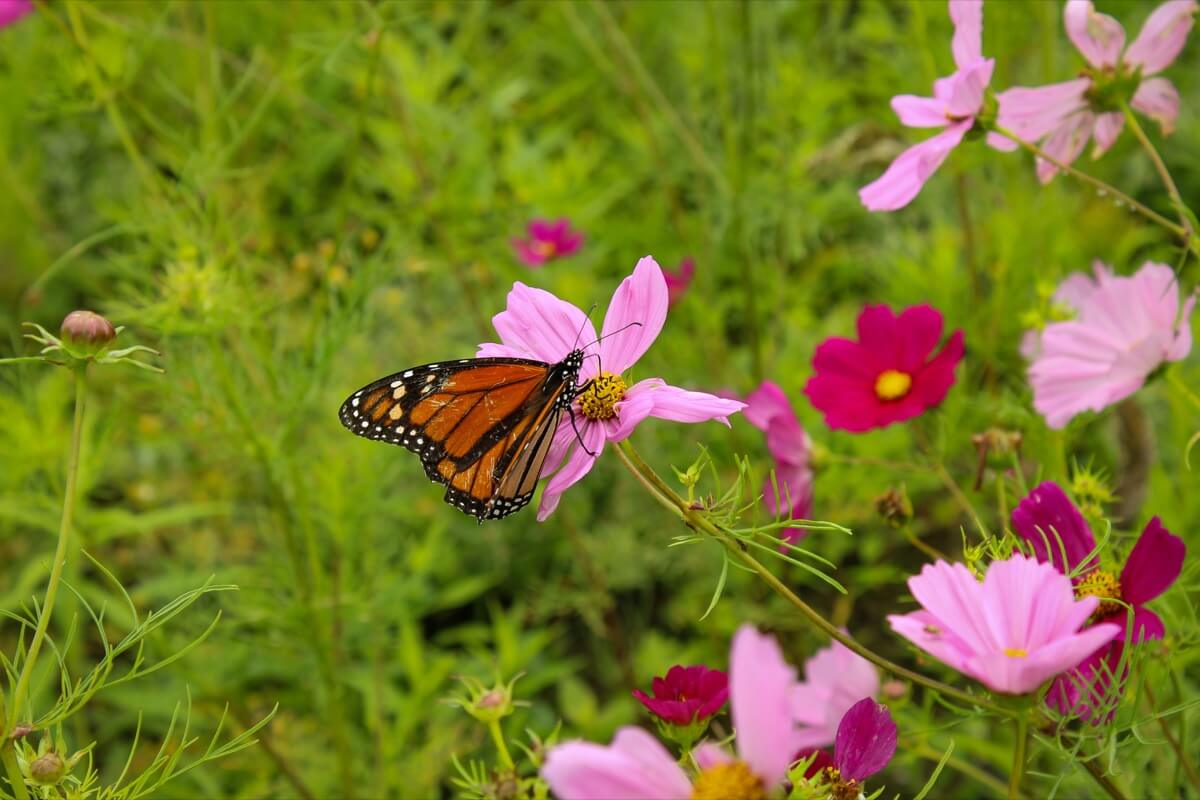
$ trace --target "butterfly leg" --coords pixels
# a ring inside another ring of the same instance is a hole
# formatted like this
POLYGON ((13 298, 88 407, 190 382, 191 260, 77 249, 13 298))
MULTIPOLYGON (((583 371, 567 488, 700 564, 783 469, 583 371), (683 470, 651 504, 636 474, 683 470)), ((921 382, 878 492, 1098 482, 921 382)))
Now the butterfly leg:
POLYGON ((584 442, 578 428, 573 410, 569 405, 567 409, 570 416, 571 423, 573 430, 580 445, 588 455, 594 458, 598 457, 599 453, 591 451, 584 442))

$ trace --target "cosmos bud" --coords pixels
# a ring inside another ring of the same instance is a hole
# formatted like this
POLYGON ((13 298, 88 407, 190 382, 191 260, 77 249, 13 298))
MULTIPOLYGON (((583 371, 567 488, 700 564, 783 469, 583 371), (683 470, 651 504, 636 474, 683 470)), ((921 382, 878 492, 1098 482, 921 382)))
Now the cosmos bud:
POLYGON ((30 763, 29 768, 30 777, 36 783, 46 785, 58 784, 67 772, 67 766, 62 757, 53 751, 48 751, 30 763))
POLYGON ((95 355, 104 349, 116 337, 117 331, 109 321, 100 315, 88 310, 76 310, 65 316, 60 331, 64 345, 73 353, 80 355, 95 355))

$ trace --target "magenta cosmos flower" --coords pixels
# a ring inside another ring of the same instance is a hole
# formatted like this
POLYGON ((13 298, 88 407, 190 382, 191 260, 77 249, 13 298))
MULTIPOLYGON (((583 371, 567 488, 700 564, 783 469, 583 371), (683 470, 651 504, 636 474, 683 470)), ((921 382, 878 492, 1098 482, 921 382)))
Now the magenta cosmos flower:
POLYGON ((512 245, 517 256, 528 267, 538 267, 550 261, 569 256, 576 252, 582 244, 584 236, 571 228, 569 221, 565 217, 555 220, 535 219, 527 225, 528 238, 524 239, 516 238, 512 239, 512 245))
POLYGON ((1076 601, 1070 580, 1049 565, 1021 556, 990 564, 982 583, 963 565, 937 561, 907 582, 922 611, 887 617, 894 630, 937 659, 977 680, 993 691, 1016 695, 1031 692, 1053 677, 1076 664, 1119 634, 1119 626, 1103 623, 1083 629, 1100 602, 1093 596, 1076 601))
MULTIPOLYGON (((782 389, 773 382, 766 381, 747 397, 743 414, 750 423, 764 432, 768 449, 774 461, 775 482, 768 476, 763 487, 764 504, 772 515, 783 514, 792 519, 809 519, 812 511, 813 485, 813 472, 810 465, 811 440, 802 427, 782 389)), ((783 534, 787 540, 794 541, 804 536, 804 529, 787 529, 783 534)))
POLYGON ((1125 649, 1121 641, 1115 640, 1101 648, 1071 670, 1057 677, 1051 685, 1046 697, 1046 704, 1063 714, 1099 724, 1112 718, 1119 704, 1129 672, 1129 663, 1123 660, 1125 649))
POLYGON ((1088 410, 1099 411, 1136 392, 1163 362, 1181 360, 1191 351, 1192 339, 1189 319, 1197 299, 1192 294, 1180 307, 1179 284, 1170 266, 1148 261, 1133 277, 1114 276, 1108 266, 1096 261, 1094 282, 1081 275, 1072 275, 1055 296, 1077 310, 1077 319, 1049 324, 1028 349, 1036 354, 1028 372, 1033 391, 1035 409, 1043 415, 1051 428, 1061 429, 1076 415, 1088 410))
POLYGON ((575 740, 550 748, 541 774, 558 800, 689 800, 694 797, 745 798, 763 797, 783 783, 796 750, 797 732, 784 698, 796 679, 795 671, 786 663, 776 641, 746 624, 736 633, 731 649, 729 678, 731 714, 736 737, 736 758, 715 745, 703 745, 694 752, 701 771, 693 780, 656 738, 636 727, 621 728, 609 747, 575 740))
POLYGON ((1118 575, 1101 568, 1095 555, 1096 541, 1085 519, 1063 490, 1054 482, 1044 482, 1033 489, 1012 512, 1013 532, 1029 542, 1038 560, 1049 563, 1062 574, 1073 574, 1076 595, 1095 597, 1099 603, 1094 619, 1119 625, 1118 639, 1126 639, 1127 607, 1132 613, 1131 629, 1133 642, 1162 638, 1165 632, 1162 619, 1144 605, 1166 591, 1180 575, 1187 549, 1183 540, 1169 532, 1156 516, 1148 522, 1118 575))
POLYGON ((592 323, 581 310, 545 291, 516 282, 508 296, 506 309, 492 318, 502 343, 486 343, 479 346, 477 356, 521 357, 550 362, 560 362, 575 346, 583 349, 586 357, 579 376, 581 388, 573 407, 575 424, 568 418, 561 421, 543 468, 543 476, 555 473, 545 486, 538 512, 538 521, 546 519, 556 508, 563 492, 589 472, 606 442, 624 440, 647 416, 688 423, 716 420, 729 425, 727 417, 745 407, 745 403, 670 386, 658 378, 648 378, 629 386, 622 375, 641 357, 658 336, 665 322, 668 304, 666 283, 659 265, 647 255, 617 289, 608 307, 599 342, 592 323))
POLYGON ((800 748, 820 748, 835 743, 844 717, 851 707, 864 698, 874 698, 881 688, 878 673, 873 664, 835 640, 830 646, 819 651, 805 663, 805 680, 793 687, 790 699, 793 717, 801 725, 800 748))
POLYGON ((34 11, 34 5, 32 0, 0 0, 0 29, 15 22, 34 11))
POLYGON ((824 778, 830 784, 831 798, 857 798, 864 795, 860 784, 884 768, 890 761, 896 750, 898 730, 887 707, 877 703, 870 697, 865 697, 851 705, 839 719, 835 735, 835 752, 831 758, 826 751, 818 749, 805 749, 797 760, 817 754, 803 776, 811 780, 824 772, 824 778))
POLYGON ((636 688, 631 694, 657 718, 673 725, 684 726, 705 721, 719 712, 729 698, 728 677, 724 672, 701 665, 683 666, 677 665, 670 668, 665 677, 655 677, 652 682, 652 696, 636 688))
POLYGON ((855 432, 879 428, 917 416, 942 402, 954 382, 954 371, 964 352, 962 332, 956 330, 940 351, 930 359, 942 336, 943 316, 928 304, 907 308, 897 317, 887 305, 873 305, 864 308, 857 320, 858 341, 835 337, 826 340, 817 348, 813 361, 814 373, 803 390, 830 427, 855 432))
POLYGON ((664 276, 667 282, 668 290, 669 305, 673 306, 682 299, 693 279, 695 270, 695 264, 691 256, 683 259, 675 270, 664 270, 664 276))
MULTIPOLYGON (((903 125, 916 128, 944 128, 942 132, 904 151, 877 180, 861 189, 858 194, 865 207, 872 211, 891 211, 904 207, 916 196, 949 154, 975 126, 978 118, 986 112, 986 94, 994 66, 994 60, 982 58, 982 0, 949 0, 949 11, 954 27, 952 49, 957 71, 934 82, 932 98, 908 95, 895 96, 890 103, 903 125)), ((1013 150, 1017 144, 990 133, 986 139, 990 145, 1001 150, 1013 150)))
MULTIPOLYGON (((1089 140, 1094 140, 1093 158, 1101 156, 1116 140, 1124 126, 1123 102, 1158 122, 1165 135, 1172 133, 1180 108, 1180 95, 1170 80, 1155 76, 1175 60, 1184 46, 1199 5, 1193 0, 1171 0, 1159 6, 1149 17, 1136 40, 1126 49, 1124 28, 1114 18, 1096 12, 1090 0, 1069 0, 1064 7, 1064 23, 1068 35, 1088 63, 1080 78, 1036 88, 1015 87, 997 95, 998 106, 997 125, 1028 141, 1040 141, 1045 152, 1062 163, 1071 164, 1082 152, 1089 140)), ((1059 170, 1048 162, 1038 158, 1037 175, 1044 184, 1059 170)))

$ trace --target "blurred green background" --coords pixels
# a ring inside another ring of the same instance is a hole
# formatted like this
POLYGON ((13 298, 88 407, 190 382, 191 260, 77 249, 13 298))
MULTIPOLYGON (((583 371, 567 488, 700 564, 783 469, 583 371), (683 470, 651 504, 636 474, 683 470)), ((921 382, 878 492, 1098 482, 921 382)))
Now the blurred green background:
MULTIPOLYGON (((697 277, 636 373, 699 389, 745 393, 767 378, 784 386, 822 454, 813 513, 852 528, 855 534, 814 533, 806 543, 835 562, 847 596, 784 564, 785 580, 865 643, 909 665, 915 658, 885 627, 925 557, 875 515, 874 497, 903 483, 917 508, 917 532, 951 554, 974 529, 928 464, 932 452, 996 531, 1003 525, 994 470, 978 492, 972 435, 993 426, 1022 431, 1027 472, 1065 479, 1071 463, 1090 464, 1125 486, 1115 541, 1125 546, 1154 512, 1196 549, 1200 502, 1183 450, 1200 423, 1183 393, 1160 380, 1136 398, 1149 424, 1150 450, 1123 447, 1114 415, 1094 416, 1054 436, 1032 412, 1017 345, 1038 289, 1101 258, 1127 273, 1147 259, 1178 261, 1167 235, 1066 178, 1040 187, 1029 158, 970 143, 956 151, 908 210, 869 215, 855 193, 923 132, 901 129, 887 103, 894 93, 928 94, 934 78, 952 71, 944 2, 281 2, 53 3, 0 34, 0 356, 31 353, 19 323, 33 320, 53 330, 68 310, 91 307, 130 329, 121 338, 160 349, 164 376, 118 367, 93 370, 76 540, 125 583, 139 608, 154 608, 211 577, 241 589, 203 600, 149 645, 167 654, 202 632, 219 608, 223 619, 204 644, 159 674, 100 694, 66 732, 76 747, 94 739, 103 775, 119 773, 143 714, 134 766, 153 755, 176 703, 191 693, 194 725, 205 736, 227 702, 235 731, 281 706, 258 746, 171 783, 169 797, 423 797, 450 794, 451 756, 493 760, 485 729, 445 702, 456 674, 512 678, 529 706, 505 723, 514 740, 528 730, 606 740, 618 725, 649 722, 628 693, 677 662, 726 667, 730 633, 746 619, 778 633, 794 664, 825 644, 760 583, 734 570, 718 608, 701 622, 721 568, 717 545, 669 549, 669 519, 609 455, 543 525, 529 511, 483 526, 447 507, 410 454, 351 436, 337 423, 337 405, 364 382, 413 364, 472 355, 515 279, 543 287, 584 308, 605 302, 639 257, 651 253, 666 267, 693 256, 697 277), (966 337, 968 356, 944 408, 917 424, 859 436, 830 432, 800 394, 817 342, 850 331, 862 303, 934 303, 966 337), (534 217, 568 217, 588 238, 579 255, 533 272, 517 263, 508 241, 534 217)), ((27 365, 0 369, 0 607, 14 611, 43 589, 59 518, 72 389, 66 371, 27 365)), ((1010 731, 939 710, 919 691, 897 702, 902 754, 881 776, 889 796, 917 792, 952 738, 957 758, 1000 778, 1007 773, 1010 731)), ((1059 3, 988 2, 983 53, 997 58, 994 88, 1066 80, 1083 63, 1062 32, 1059 3)), ((646 423, 633 441, 666 476, 708 448, 728 481, 736 454, 750 454, 761 478, 770 464, 759 432, 738 418, 732 428, 646 423)), ((1172 634, 1144 664, 1165 708, 1195 695, 1195 569, 1189 565, 1177 589, 1157 604, 1172 634)), ((1167 72, 1184 97, 1177 133, 1160 144, 1185 198, 1200 198, 1199 42, 1167 72)), ((1152 206, 1170 210, 1150 163, 1128 132, 1100 162, 1080 164, 1152 206)), ((1147 794, 1170 785, 1177 768, 1166 747, 1135 747, 1136 729, 1115 737, 1110 765, 1147 794)), ((1046 754, 1031 785, 1070 798, 1091 792, 1082 772, 1046 754)), ((93 606, 120 606, 104 575, 74 552, 67 579, 93 606)), ((986 796, 990 787, 948 768, 934 796, 986 796)), ((1153 4, 1103 3, 1133 37, 1153 4)), ((1179 385, 1197 386, 1195 358, 1174 369, 1179 385)), ((55 678, 46 668, 37 690, 48 698, 55 678)), ((8 653, 17 631, 0 627, 8 653)), ((934 663, 921 668, 958 682, 934 663)), ((69 600, 54 629, 68 626, 69 600)))

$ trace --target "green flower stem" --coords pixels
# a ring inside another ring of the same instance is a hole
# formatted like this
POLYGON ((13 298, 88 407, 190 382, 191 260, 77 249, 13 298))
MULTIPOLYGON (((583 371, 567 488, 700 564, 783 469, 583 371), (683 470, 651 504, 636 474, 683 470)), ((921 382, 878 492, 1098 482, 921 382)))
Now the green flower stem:
POLYGON ((1127 103, 1122 102, 1122 108, 1126 120, 1131 130, 1146 151, 1154 165, 1179 215, 1185 238, 1190 248, 1195 246, 1194 238, 1195 234, 1185 209, 1187 208, 1165 163, 1151 141, 1132 110, 1127 103))
POLYGON ((3 761, 4 767, 16 800, 29 800, 29 794, 16 757, 16 753, 11 741, 6 738, 9 731, 5 731, 6 737, 0 750, 0 757, 3 761))
POLYGON ((1108 778, 1097 764, 1095 759, 1078 761, 1094 780, 1105 792, 1113 800, 1129 800, 1128 796, 1108 778))
POLYGON ((1189 235, 1188 229, 1175 223, 1107 183, 1080 171, 1056 159, 1034 144, 1024 140, 1004 128, 996 127, 994 132, 1014 142, 1027 151, 1053 165, 1064 172, 1111 196, 1153 222, 1165 228, 1184 240, 1188 247, 1194 248, 1198 246, 1189 235))
POLYGON ((815 627, 884 670, 964 703, 1010 717, 1017 716, 1018 712, 983 698, 907 669, 875 653, 844 633, 805 602, 748 552, 732 533, 715 524, 706 516, 682 498, 653 471, 635 450, 628 439, 616 445, 615 451, 622 462, 651 495, 692 529, 703 532, 720 542, 735 557, 756 573, 777 593, 790 603, 815 627))
POLYGON ((38 655, 49 626, 66 560, 74 508, 86 395, 86 378, 87 362, 77 362, 74 367, 75 381, 75 406, 72 438, 68 458, 66 486, 57 544, 45 595, 37 625, 14 690, 11 714, 8 718, 6 726, 8 732, 21 721, 29 683, 33 673, 38 655))
POLYGON ((1028 715, 1027 711, 1022 711, 1016 720, 1017 727, 1014 748, 1013 761, 1008 790, 1008 796, 1010 800, 1015 800, 1021 796, 1021 785, 1025 766, 1028 738, 1028 715))
POLYGON ((501 762, 506 769, 511 770, 515 770, 515 764, 504 740, 503 734, 500 727, 499 720, 492 719, 488 722, 487 726, 500 757, 501 762))

